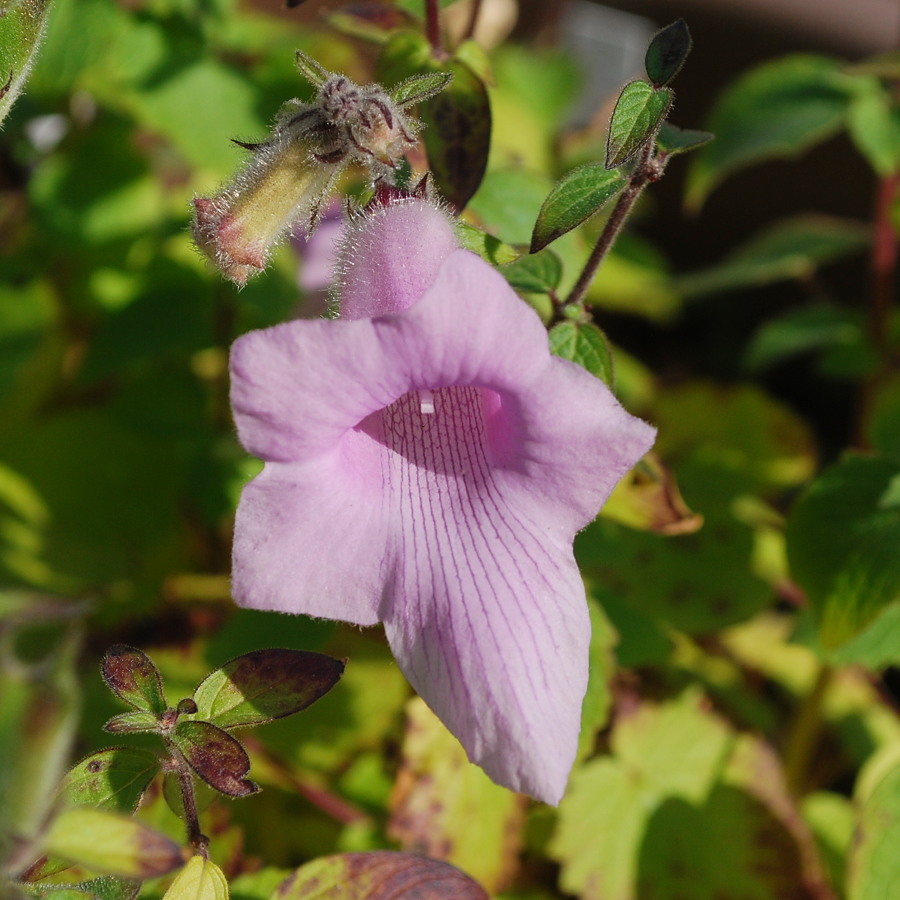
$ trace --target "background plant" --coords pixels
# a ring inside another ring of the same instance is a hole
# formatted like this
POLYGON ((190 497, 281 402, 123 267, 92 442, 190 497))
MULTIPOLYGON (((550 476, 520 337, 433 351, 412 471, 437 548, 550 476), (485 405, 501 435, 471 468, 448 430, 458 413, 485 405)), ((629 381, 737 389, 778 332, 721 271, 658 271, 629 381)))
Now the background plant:
MULTIPOLYGON (((578 77, 563 56, 509 43, 488 54, 472 41, 449 45, 431 8, 409 3, 333 14, 331 28, 308 32, 229 2, 56 0, 28 86, 4 121, 0 207, 0 564, 6 586, 0 629, 3 849, 8 872, 37 896, 225 895, 268 899, 294 867, 319 858, 279 896, 326 896, 328 879, 386 890, 395 872, 425 863, 376 853, 398 847, 451 861, 494 894, 506 897, 881 897, 896 875, 898 729, 890 671, 898 661, 898 421, 895 200, 900 149, 893 56, 854 64, 815 55, 777 59, 726 87, 706 124, 716 138, 687 160, 687 202, 696 209, 727 179, 776 155, 797 160, 842 132, 871 167, 874 214, 869 224, 802 212, 751 236, 727 258, 696 271, 674 273, 634 217, 582 291, 579 275, 641 168, 703 139, 662 125, 675 72, 661 53, 623 95, 637 115, 560 141, 563 113, 578 77), (297 258, 288 247, 240 294, 207 270, 186 235, 189 199, 228 179, 242 155, 229 139, 258 140, 283 100, 305 94, 292 64, 297 46, 330 69, 387 85, 436 68, 454 72, 453 85, 420 110, 425 148, 440 190, 467 217, 467 240, 546 316, 555 350, 614 383, 625 405, 659 426, 657 456, 646 459, 577 543, 594 619, 592 682, 584 712, 582 756, 559 811, 532 804, 491 784, 408 691, 377 632, 235 610, 228 592, 230 520, 240 487, 257 466, 237 448, 228 415, 225 361, 234 336, 290 317, 298 306, 297 258), (349 662, 338 686, 300 716, 240 737, 262 792, 235 804, 214 799, 200 815, 210 849, 173 875, 190 843, 156 776, 159 719, 169 708, 149 699, 123 722, 149 728, 112 756, 100 726, 123 711, 95 674, 107 647, 124 644, 148 651, 172 698, 187 697, 226 661, 273 646, 324 652, 349 662), (740 381, 704 381, 686 350, 672 346, 680 378, 658 378, 650 344, 681 312, 733 303, 736 290, 794 279, 797 301, 718 351, 744 361, 740 381), (130 787, 114 793, 119 816, 94 858, 24 885, 32 849, 104 828, 93 807, 65 810, 55 798, 57 782, 75 759, 123 762, 130 787), (798 358, 811 368, 819 391, 854 412, 839 441, 828 417, 800 416, 770 390, 798 358), (831 265, 857 256, 868 258, 868 274, 847 290, 831 265), (140 871, 110 868, 122 856, 140 871)), ((445 897, 476 889, 440 868, 432 881, 445 897)))

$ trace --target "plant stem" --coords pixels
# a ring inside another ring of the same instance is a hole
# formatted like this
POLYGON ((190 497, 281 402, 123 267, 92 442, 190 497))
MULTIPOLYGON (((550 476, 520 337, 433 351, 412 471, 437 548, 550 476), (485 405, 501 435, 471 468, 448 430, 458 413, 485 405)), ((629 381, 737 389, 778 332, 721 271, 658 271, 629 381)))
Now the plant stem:
POLYGON ((887 352, 889 315, 894 293, 894 279, 897 261, 897 237, 891 219, 891 208, 900 183, 900 172, 896 172, 879 181, 876 197, 873 246, 870 259, 873 279, 870 315, 870 334, 877 348, 883 352, 887 352))
POLYGON ((439 0, 425 0, 425 22, 426 36, 430 44, 435 55, 440 59, 443 55, 443 48, 441 42, 439 16, 439 0))
POLYGON ((787 786, 794 797, 802 796, 808 786, 810 765, 823 728, 822 708, 824 699, 831 682, 833 671, 828 665, 823 664, 809 693, 800 704, 785 744, 784 757, 784 768, 787 786))
POLYGON ((468 23, 463 35, 463 40, 471 40, 474 36, 482 4, 482 0, 473 0, 472 6, 468 23))
POLYGON ((562 314, 565 308, 582 305, 587 290, 595 277, 600 265, 615 241, 634 205, 648 183, 658 180, 662 175, 667 159, 665 155, 653 156, 654 140, 649 140, 642 151, 640 161, 628 184, 620 196, 585 266, 565 302, 558 312, 562 314))
POLYGON ((201 832, 196 801, 196 796, 192 772, 183 755, 175 746, 170 744, 171 757, 177 772, 188 835, 188 841, 198 854, 204 858, 208 858, 208 851, 209 839, 201 832))

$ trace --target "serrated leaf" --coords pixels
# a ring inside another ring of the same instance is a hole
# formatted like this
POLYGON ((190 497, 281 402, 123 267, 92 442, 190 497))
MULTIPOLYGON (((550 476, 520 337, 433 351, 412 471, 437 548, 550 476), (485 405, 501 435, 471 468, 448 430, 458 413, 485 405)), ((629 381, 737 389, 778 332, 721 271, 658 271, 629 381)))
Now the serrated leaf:
POLYGON ((228 900, 229 894, 228 883, 222 870, 210 860, 199 856, 193 856, 177 875, 161 900, 228 900))
POLYGON ((676 287, 685 298, 691 299, 729 290, 769 284, 785 279, 810 277, 818 267, 864 249, 870 242, 871 229, 862 223, 833 216, 801 214, 770 225, 733 252, 723 261, 707 269, 685 275, 677 280, 676 287))
POLYGON ((688 28, 683 19, 679 19, 657 32, 650 42, 645 58, 645 67, 649 78, 655 86, 667 85, 680 71, 692 47, 692 39, 688 28))
POLYGON ((824 471, 795 505, 788 522, 787 547, 792 575, 806 593, 817 620, 820 639, 826 650, 837 649, 862 631, 881 612, 900 599, 900 507, 884 503, 884 498, 900 469, 897 460, 850 454, 824 471))
POLYGON ((129 813, 135 810, 145 790, 161 766, 159 758, 151 752, 138 749, 122 748, 107 748, 85 757, 67 773, 61 785, 60 794, 65 803, 74 806, 94 806, 129 813))
POLYGON ((555 355, 579 364, 613 389, 615 380, 614 362, 606 336, 595 324, 570 321, 557 324, 549 332, 550 351, 555 355))
POLYGON ((672 103, 673 95, 669 88, 657 88, 641 80, 635 80, 625 86, 619 96, 610 121, 605 165, 608 170, 622 165, 630 159, 653 137, 672 103))
POLYGON ((575 228, 594 215, 627 184, 627 179, 617 172, 610 171, 603 164, 588 164, 570 171, 557 183, 542 205, 535 224, 531 241, 531 253, 536 253, 553 241, 575 228))
POLYGON ((492 235, 478 228, 460 220, 456 224, 456 231, 457 237, 462 247, 476 253, 488 262, 495 266, 501 266, 512 262, 520 257, 520 253, 512 245, 504 243, 492 235))
POLYGON ((728 175, 741 168, 773 158, 796 156, 835 133, 842 126, 854 92, 854 79, 843 72, 840 60, 814 55, 793 55, 765 63, 750 71, 728 88, 719 99, 708 122, 709 129, 717 139, 696 155, 689 171, 686 193, 689 207, 698 208, 716 185, 728 175))
POLYGON ((184 858, 180 847, 163 834, 130 817, 103 810, 84 807, 75 807, 63 811, 53 821, 46 836, 45 847, 48 853, 65 858, 93 870, 127 878, 145 879, 163 875, 182 865, 184 858))
POLYGON ((672 156, 692 151, 701 147, 713 140, 715 136, 711 132, 700 130, 680 128, 665 120, 661 125, 656 137, 657 148, 668 156, 672 156))
POLYGON ((109 688, 126 703, 138 709, 159 715, 166 711, 167 705, 163 690, 161 677, 156 667, 146 654, 135 648, 122 644, 117 644, 107 650, 101 665, 101 672, 104 680, 109 688))
POLYGON ((419 697, 407 704, 407 722, 398 777, 391 799, 388 835, 406 850, 414 850, 445 860, 471 875, 492 894, 500 892, 517 869, 518 837, 524 818, 523 798, 493 783, 480 768, 469 762, 461 745, 419 697))
POLYGON ((439 93, 449 85, 454 75, 450 72, 434 72, 412 77, 391 88, 388 93, 399 106, 404 107, 419 103, 439 93))
POLYGON ((301 867, 276 890, 270 900, 390 900, 408 897, 418 900, 488 900, 488 895, 475 881, 449 864, 415 854, 386 851, 349 853, 320 858, 301 867))
POLYGON ((193 694, 198 717, 225 729, 253 726, 291 715, 308 707, 331 689, 338 682, 344 669, 344 663, 323 654, 285 649, 269 649, 255 651, 233 659, 204 679, 193 694))
POLYGON ((249 757, 241 744, 225 731, 208 722, 182 720, 176 726, 170 738, 193 769, 205 782, 218 791, 232 797, 248 796, 259 791, 259 786, 245 777, 250 769, 249 757))
POLYGON ((848 866, 847 895, 849 900, 882 900, 894 894, 900 881, 900 858, 896 852, 897 844, 900 839, 900 768, 894 768, 885 775, 868 798, 861 812, 848 866))
POLYGON ((0 37, 0 124, 4 120, 24 86, 42 40, 50 0, 6 0, 0 7, 1 18, 0 37))
POLYGON ((550 293, 556 290, 562 277, 562 262, 553 251, 546 249, 538 253, 525 255, 502 267, 500 271, 514 289, 527 293, 550 293))
POLYGON ((153 713, 137 710, 119 714, 111 718, 104 724, 103 729, 110 733, 151 733, 160 731, 159 718, 153 713))

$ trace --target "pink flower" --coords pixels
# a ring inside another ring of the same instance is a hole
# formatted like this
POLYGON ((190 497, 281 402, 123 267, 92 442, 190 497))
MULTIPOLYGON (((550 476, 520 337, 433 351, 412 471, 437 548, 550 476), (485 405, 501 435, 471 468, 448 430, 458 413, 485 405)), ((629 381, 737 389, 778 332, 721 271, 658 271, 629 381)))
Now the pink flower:
POLYGON ((537 316, 485 261, 458 247, 448 219, 423 201, 409 200, 389 205, 350 227, 346 242, 342 307, 345 320, 288 323, 240 337, 232 351, 232 401, 239 435, 247 450, 265 460, 265 470, 244 489, 235 524, 233 595, 244 606, 371 624, 382 622, 399 665, 415 688, 494 781, 554 804, 561 799, 576 751, 581 705, 587 682, 590 629, 584 587, 571 550, 574 534, 592 520, 614 486, 652 444, 654 430, 622 409, 604 383, 572 363, 550 356, 546 331, 537 316))

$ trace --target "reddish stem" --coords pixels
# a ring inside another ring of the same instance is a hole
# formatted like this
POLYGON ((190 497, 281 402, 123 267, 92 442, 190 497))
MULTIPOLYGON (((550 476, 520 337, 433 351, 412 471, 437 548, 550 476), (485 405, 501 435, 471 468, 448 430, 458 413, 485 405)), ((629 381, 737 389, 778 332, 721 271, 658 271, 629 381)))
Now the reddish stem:
POLYGON ((443 56, 443 48, 441 42, 439 15, 439 0, 425 0, 425 20, 426 36, 431 46, 435 56, 439 58, 443 56))
POLYGON ((470 16, 467 26, 463 35, 463 40, 471 40, 474 36, 482 4, 482 0, 473 0, 470 16))

